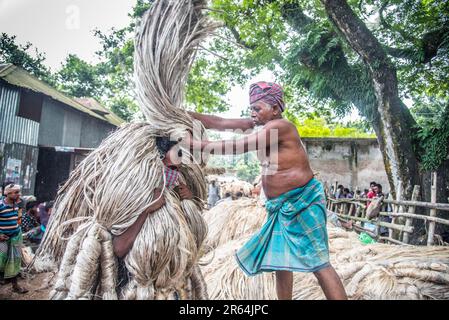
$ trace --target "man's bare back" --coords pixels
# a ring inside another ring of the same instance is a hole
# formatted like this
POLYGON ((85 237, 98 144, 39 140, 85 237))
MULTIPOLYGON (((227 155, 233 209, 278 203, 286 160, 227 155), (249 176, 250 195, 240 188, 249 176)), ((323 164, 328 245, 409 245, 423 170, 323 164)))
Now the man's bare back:
MULTIPOLYGON (((262 166, 262 183, 265 195, 268 199, 276 197, 288 191, 306 185, 313 177, 313 172, 310 166, 306 151, 295 126, 287 120, 281 119, 278 119, 269 121, 266 126, 268 130, 276 130, 278 142, 275 148, 268 146, 265 155, 259 149, 258 156, 262 166)), ((269 145, 273 145, 271 142, 269 145)))

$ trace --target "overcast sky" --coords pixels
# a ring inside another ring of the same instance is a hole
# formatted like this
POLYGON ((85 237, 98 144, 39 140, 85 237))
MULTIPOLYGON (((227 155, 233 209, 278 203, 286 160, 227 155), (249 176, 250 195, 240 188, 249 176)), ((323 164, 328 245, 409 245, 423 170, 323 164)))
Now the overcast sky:
POLYGON ((58 69, 61 63, 69 53, 73 53, 90 62, 94 62, 94 52, 101 48, 98 41, 93 35, 93 30, 97 28, 102 31, 106 31, 113 27, 119 28, 127 25, 131 19, 127 16, 137 0, 0 0, 0 32, 5 32, 10 35, 16 35, 19 43, 31 42, 40 50, 46 53, 47 63, 53 70, 58 69))

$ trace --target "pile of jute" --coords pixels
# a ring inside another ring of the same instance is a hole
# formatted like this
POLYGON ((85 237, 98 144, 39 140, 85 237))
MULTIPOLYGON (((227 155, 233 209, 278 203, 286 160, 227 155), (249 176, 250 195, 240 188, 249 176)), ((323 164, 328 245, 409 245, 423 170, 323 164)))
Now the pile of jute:
MULTIPOLYGON (((328 230, 331 262, 340 276, 350 299, 449 299, 449 247, 437 246, 405 246, 375 243, 370 245, 364 245, 359 241, 357 233, 328 225, 328 230)), ((209 234, 206 241, 210 249, 202 260, 209 263, 202 268, 208 289, 210 299, 276 299, 275 282, 275 275, 271 272, 248 277, 239 268, 234 257, 235 253, 265 221, 266 213, 256 200, 241 200, 221 203, 205 214, 205 218, 209 227, 209 234)), ((293 299, 325 299, 324 295, 313 274, 303 273, 294 273, 293 299)))

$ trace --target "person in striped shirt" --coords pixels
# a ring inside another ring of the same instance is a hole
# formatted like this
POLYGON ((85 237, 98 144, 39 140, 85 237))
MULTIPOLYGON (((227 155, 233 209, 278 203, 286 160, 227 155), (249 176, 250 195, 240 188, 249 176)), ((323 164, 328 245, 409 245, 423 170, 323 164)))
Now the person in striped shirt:
POLYGON ((29 291, 22 287, 18 284, 18 277, 20 270, 22 259, 21 249, 22 243, 22 234, 19 222, 19 208, 17 204, 20 199, 20 186, 13 184, 5 186, 4 192, 5 196, 0 202, 0 277, 12 283, 12 287, 15 292, 22 293, 28 292, 29 291))

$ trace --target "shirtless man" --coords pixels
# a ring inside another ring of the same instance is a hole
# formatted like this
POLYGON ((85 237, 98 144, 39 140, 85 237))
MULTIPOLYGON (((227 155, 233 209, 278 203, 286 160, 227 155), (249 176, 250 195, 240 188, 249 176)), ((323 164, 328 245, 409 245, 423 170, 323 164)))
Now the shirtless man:
POLYGON ((282 117, 284 106, 282 87, 274 83, 260 82, 252 85, 250 89, 251 119, 224 119, 219 117, 194 113, 190 113, 195 119, 200 121, 208 129, 222 130, 231 129, 249 130, 257 126, 264 126, 259 132, 252 133, 241 139, 228 141, 198 141, 188 137, 186 142, 195 150, 217 154, 235 154, 257 150, 263 168, 262 175, 262 185, 267 201, 265 205, 269 214, 267 222, 257 234, 237 252, 236 257, 240 266, 247 275, 254 275, 260 272, 276 271, 276 286, 279 299, 292 299, 293 271, 313 272, 328 299, 347 299, 342 283, 334 269, 329 262, 328 242, 326 224, 325 198, 322 186, 314 177, 305 149, 294 125, 282 117))

